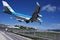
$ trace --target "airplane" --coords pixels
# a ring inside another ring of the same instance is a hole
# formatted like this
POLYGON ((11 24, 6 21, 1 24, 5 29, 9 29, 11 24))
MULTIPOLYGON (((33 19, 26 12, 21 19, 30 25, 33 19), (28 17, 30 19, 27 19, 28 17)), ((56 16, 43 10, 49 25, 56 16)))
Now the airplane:
POLYGON ((20 13, 15 12, 6 1, 2 1, 3 6, 4 8, 3 12, 13 16, 17 18, 16 19, 20 22, 21 22, 25 21, 26 23, 33 22, 40 22, 41 24, 41 19, 39 19, 43 16, 39 14, 40 8, 40 6, 38 2, 36 2, 36 8, 32 16, 27 15, 20 13))

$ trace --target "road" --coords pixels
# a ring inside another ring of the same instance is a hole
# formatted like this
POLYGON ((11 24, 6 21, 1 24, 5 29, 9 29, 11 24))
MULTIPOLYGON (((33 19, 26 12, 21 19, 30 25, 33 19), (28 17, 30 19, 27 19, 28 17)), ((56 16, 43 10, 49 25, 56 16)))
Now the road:
POLYGON ((28 38, 18 35, 17 35, 13 33, 2 31, 0 31, 0 40, 33 40, 28 38))

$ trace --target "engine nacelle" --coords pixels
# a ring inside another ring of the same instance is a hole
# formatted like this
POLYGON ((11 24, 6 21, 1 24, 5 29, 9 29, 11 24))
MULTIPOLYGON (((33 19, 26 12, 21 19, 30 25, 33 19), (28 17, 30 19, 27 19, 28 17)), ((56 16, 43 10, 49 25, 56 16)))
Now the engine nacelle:
POLYGON ((42 18, 41 17, 43 16, 38 14, 38 17, 42 18))
POLYGON ((39 20, 37 21, 43 22, 40 18, 36 18, 39 20))
POLYGON ((23 22, 25 20, 17 19, 19 22, 23 22))

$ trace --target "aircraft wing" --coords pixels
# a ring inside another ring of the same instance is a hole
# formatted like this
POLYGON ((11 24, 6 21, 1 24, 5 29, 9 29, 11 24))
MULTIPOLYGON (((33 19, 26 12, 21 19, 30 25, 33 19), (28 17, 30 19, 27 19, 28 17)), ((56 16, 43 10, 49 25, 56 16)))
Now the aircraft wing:
POLYGON ((37 3, 36 9, 33 14, 30 20, 32 21, 30 22, 36 21, 34 22, 39 22, 41 20, 37 19, 42 17, 42 15, 39 15, 40 7, 39 3, 37 1, 36 5, 37 3))

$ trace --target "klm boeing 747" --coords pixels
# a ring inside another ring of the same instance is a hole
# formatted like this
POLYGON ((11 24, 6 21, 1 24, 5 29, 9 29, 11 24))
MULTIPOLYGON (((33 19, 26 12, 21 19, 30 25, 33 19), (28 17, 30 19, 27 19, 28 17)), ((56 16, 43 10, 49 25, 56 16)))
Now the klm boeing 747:
POLYGON ((40 6, 38 2, 36 2, 37 6, 36 4, 36 8, 32 16, 25 15, 20 13, 15 12, 9 5, 6 1, 2 1, 4 9, 4 13, 6 13, 15 17, 16 17, 16 19, 20 22, 25 21, 26 23, 33 22, 40 22, 41 24, 41 19, 39 19, 43 16, 39 14, 40 8, 40 6))

